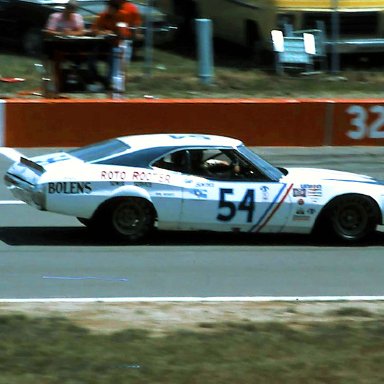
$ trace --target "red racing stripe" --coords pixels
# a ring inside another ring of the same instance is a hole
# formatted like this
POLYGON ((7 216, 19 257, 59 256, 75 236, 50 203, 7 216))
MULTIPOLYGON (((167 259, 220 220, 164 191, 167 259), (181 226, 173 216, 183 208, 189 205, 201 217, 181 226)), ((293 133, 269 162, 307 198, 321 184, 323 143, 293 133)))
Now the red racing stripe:
POLYGON ((281 200, 275 207, 271 212, 264 222, 258 229, 256 232, 260 232, 265 226, 269 222, 280 207, 287 197, 293 186, 293 182, 288 188, 285 193, 282 199, 281 200))

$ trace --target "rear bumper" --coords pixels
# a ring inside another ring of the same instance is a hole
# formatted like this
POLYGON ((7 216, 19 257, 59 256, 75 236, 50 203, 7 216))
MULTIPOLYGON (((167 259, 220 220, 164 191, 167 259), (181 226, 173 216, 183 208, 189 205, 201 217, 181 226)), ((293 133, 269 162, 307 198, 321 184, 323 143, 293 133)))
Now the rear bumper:
POLYGON ((7 188, 13 195, 17 199, 22 201, 40 210, 45 210, 45 200, 43 191, 35 186, 30 184, 19 178, 11 174, 7 173, 4 177, 4 181, 7 188))

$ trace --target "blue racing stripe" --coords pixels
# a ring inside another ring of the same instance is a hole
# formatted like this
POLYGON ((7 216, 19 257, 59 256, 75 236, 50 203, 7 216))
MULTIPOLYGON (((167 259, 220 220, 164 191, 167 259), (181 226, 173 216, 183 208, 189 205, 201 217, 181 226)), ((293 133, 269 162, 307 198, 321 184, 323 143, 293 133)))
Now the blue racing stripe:
POLYGON ((277 195, 276 195, 274 199, 266 209, 265 211, 256 224, 251 228, 249 232, 253 232, 262 222, 267 216, 273 208, 273 207, 278 201, 278 200, 282 194, 287 185, 288 184, 283 184, 277 195))
POLYGON ((331 181, 336 181, 350 183, 354 183, 371 184, 380 185, 384 185, 384 181, 372 178, 371 180, 357 180, 339 179, 326 179, 324 180, 331 181))

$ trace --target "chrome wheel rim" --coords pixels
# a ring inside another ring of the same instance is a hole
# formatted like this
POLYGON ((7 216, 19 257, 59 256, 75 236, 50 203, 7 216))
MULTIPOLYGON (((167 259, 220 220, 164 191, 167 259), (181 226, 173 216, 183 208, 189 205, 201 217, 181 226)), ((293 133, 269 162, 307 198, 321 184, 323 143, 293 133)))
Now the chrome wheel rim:
POLYGON ((142 230, 145 222, 145 218, 142 211, 139 206, 135 205, 131 203, 123 203, 118 206, 114 212, 113 217, 113 222, 114 226, 119 233, 125 235, 134 235, 140 233, 142 230))

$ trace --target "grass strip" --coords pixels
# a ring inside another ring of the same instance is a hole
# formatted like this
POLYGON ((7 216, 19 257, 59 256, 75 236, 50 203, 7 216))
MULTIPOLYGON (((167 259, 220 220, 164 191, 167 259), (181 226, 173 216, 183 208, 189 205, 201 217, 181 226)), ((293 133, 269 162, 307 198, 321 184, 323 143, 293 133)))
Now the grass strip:
MULTIPOLYGON (((321 73, 310 76, 303 76, 298 74, 279 76, 275 74, 272 64, 264 68, 257 68, 253 61, 236 51, 227 54, 223 48, 216 56, 215 75, 211 85, 202 84, 198 77, 196 60, 193 51, 181 52, 174 49, 163 47, 154 50, 150 77, 144 71, 145 62, 141 52, 139 58, 126 67, 126 89, 121 98, 142 98, 146 97, 165 98, 263 98, 275 97, 288 98, 294 97, 324 98, 374 98, 383 96, 384 82, 384 76, 381 63, 373 63, 369 65, 357 65, 353 59, 349 60, 353 65, 345 64, 339 76, 332 76, 328 73, 321 73)), ((41 75, 36 69, 35 64, 42 64, 41 58, 25 57, 14 52, 0 53, 0 77, 7 78, 17 77, 25 79, 25 82, 13 83, 0 82, 0 98, 10 98, 15 97, 36 98, 32 91, 39 93, 42 86, 41 75)), ((71 98, 107 98, 104 93, 79 93, 70 95, 71 98)))
POLYGON ((384 380, 384 324, 381 318, 367 318, 352 321, 340 319, 329 322, 313 322, 304 324, 258 323, 219 323, 208 326, 201 324, 200 331, 173 331, 161 337, 153 337, 148 330, 130 329, 111 334, 95 334, 62 318, 32 318, 22 315, 0 316, 0 384, 64 384, 87 383, 91 384, 118 383, 210 383, 307 384, 333 383, 348 384, 381 384, 384 380))

